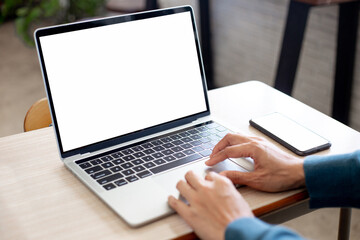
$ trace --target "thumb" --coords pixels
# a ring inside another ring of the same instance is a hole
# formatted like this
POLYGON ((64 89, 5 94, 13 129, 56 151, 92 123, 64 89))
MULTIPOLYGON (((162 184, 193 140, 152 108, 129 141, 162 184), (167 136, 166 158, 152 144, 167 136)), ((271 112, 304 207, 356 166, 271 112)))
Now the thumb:
POLYGON ((251 173, 246 172, 234 171, 224 171, 220 173, 220 174, 227 177, 228 178, 235 184, 248 185, 246 184, 250 181, 248 180, 251 174, 251 173))

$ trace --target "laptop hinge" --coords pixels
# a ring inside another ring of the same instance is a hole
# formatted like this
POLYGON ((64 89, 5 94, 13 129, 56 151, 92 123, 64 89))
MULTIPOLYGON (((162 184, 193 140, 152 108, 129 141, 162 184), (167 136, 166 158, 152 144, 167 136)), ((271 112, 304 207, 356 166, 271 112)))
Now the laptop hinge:
POLYGON ((81 154, 79 154, 82 158, 90 155, 92 153, 88 152, 87 153, 81 154))
POLYGON ((210 116, 204 116, 206 117, 197 118, 196 120, 192 121, 192 124, 194 124, 206 122, 210 120, 211 120, 210 116))

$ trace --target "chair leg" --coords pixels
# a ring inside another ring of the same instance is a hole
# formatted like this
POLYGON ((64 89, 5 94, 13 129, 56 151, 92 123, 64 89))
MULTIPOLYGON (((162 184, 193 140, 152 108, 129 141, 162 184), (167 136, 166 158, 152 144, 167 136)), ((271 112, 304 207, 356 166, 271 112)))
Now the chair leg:
POLYGON ((348 240, 350 236, 351 217, 351 208, 341 208, 340 211, 339 227, 338 234, 338 240, 348 240))
POLYGON ((345 124, 349 124, 349 115, 350 109, 352 88, 354 69, 355 56, 356 52, 357 32, 358 28, 359 8, 360 5, 358 1, 353 2, 343 3, 339 5, 339 19, 338 28, 337 51, 336 63, 335 80, 332 111, 332 117, 345 124))
POLYGON ((158 8, 158 5, 157 0, 146 0, 146 10, 153 10, 158 8))
POLYGON ((201 0, 199 2, 200 12, 200 16, 201 38, 201 46, 205 72, 207 81, 207 85, 209 90, 215 88, 215 85, 213 77, 213 59, 212 55, 211 34, 210 9, 209 0, 201 0))
POLYGON ((309 12, 311 5, 304 3, 298 2, 291 0, 288 11, 287 20, 284 33, 281 51, 278 64, 274 87, 279 90, 289 95, 291 95, 292 92, 300 54, 309 12))

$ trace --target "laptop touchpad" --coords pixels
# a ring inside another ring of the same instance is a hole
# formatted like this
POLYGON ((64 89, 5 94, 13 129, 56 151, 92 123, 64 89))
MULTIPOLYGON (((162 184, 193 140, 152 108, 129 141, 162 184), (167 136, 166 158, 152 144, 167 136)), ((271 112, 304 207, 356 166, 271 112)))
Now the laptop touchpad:
POLYGON ((215 165, 216 166, 209 167, 205 165, 204 161, 200 161, 165 173, 157 176, 154 176, 153 179, 156 182, 170 194, 178 198, 179 194, 176 188, 176 184, 177 184, 179 180, 183 179, 186 173, 191 170, 201 177, 201 178, 205 178, 206 174, 211 171, 217 172, 217 173, 228 170, 237 171, 243 171, 241 172, 248 171, 231 161, 226 160, 222 162, 215 165))

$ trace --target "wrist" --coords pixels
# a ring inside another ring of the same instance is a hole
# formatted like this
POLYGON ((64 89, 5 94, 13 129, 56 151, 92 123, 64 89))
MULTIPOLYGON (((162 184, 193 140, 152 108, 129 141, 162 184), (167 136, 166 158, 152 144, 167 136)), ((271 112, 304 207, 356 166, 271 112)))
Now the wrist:
POLYGON ((291 168, 292 169, 291 174, 293 177, 294 188, 305 187, 305 178, 304 167, 304 163, 303 159, 297 158, 294 162, 291 168))

